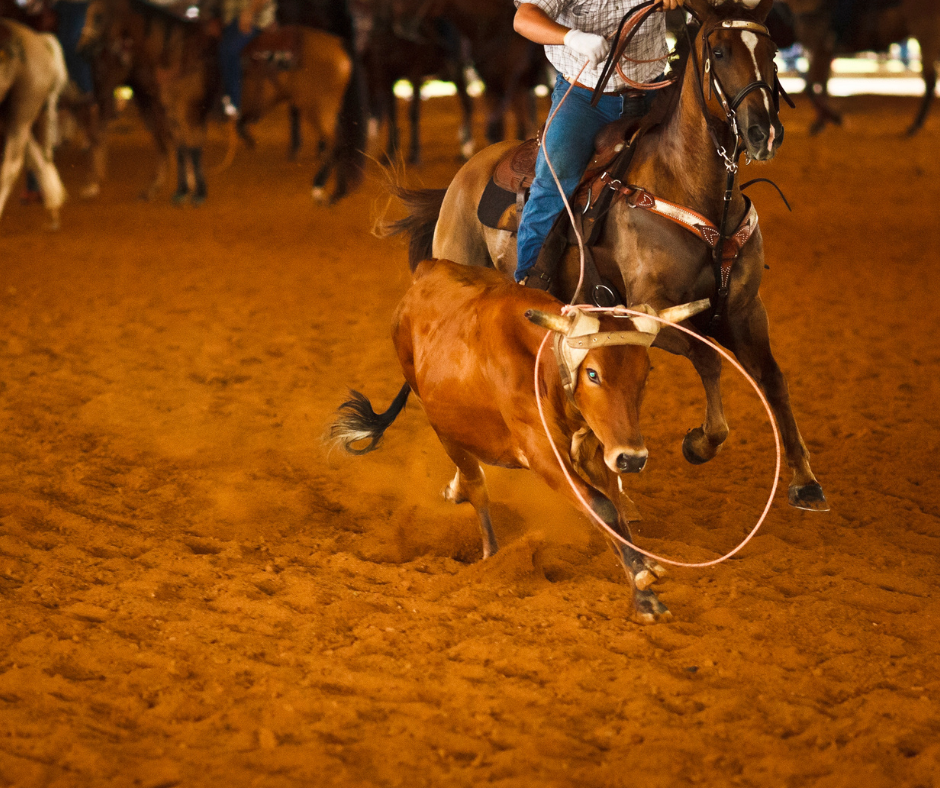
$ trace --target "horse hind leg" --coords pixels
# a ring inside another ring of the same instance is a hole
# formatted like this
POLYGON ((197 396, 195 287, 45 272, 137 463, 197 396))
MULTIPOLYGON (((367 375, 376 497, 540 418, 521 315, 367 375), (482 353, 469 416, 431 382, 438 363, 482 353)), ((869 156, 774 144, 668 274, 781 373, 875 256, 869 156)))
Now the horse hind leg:
POLYGON ((192 197, 192 204, 195 206, 200 206, 205 203, 207 196, 207 187, 204 174, 202 160, 202 147, 192 147, 188 150, 193 169, 194 187, 192 197))
POLYGON ((47 158, 42 148, 33 136, 29 135, 27 140, 26 155, 30 168, 37 174, 42 192, 44 205, 49 213, 50 218, 49 229, 58 230, 60 225, 59 218, 59 211, 66 198, 66 191, 57 170, 51 158, 47 158))
POLYGON ((449 441, 442 439, 442 443, 446 452, 457 465, 457 469, 454 479, 442 490, 443 498, 454 503, 470 502, 478 516, 481 535, 484 559, 491 557, 498 551, 498 544, 492 526, 489 510, 489 499, 483 470, 478 460, 463 448, 449 441))

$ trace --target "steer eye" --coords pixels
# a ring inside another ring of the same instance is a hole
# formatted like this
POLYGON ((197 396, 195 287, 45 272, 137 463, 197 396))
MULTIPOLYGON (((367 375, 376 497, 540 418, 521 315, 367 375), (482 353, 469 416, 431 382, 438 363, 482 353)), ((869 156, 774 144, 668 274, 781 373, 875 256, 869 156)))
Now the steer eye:
POLYGON ((594 370, 589 368, 585 371, 589 380, 595 383, 600 383, 600 375, 594 370))

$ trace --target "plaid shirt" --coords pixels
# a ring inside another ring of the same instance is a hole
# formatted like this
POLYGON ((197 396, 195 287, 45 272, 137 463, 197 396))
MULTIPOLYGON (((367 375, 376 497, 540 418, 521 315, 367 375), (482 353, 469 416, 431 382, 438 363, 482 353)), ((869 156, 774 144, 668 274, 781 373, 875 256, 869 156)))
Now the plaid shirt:
MULTIPOLYGON (((644 0, 514 0, 517 7, 523 2, 535 5, 561 25, 608 37, 615 34, 623 16, 644 0)), ((626 49, 620 66, 628 77, 639 82, 649 82, 661 74, 665 68, 668 51, 665 38, 665 16, 661 13, 653 13, 641 26, 626 49)), ((587 59, 565 45, 545 45, 546 58, 568 81, 574 80, 587 59)), ((595 68, 587 66, 577 81, 588 86, 596 85, 603 68, 602 64, 595 68)), ((627 86, 615 70, 605 88, 608 91, 617 91, 627 86)))

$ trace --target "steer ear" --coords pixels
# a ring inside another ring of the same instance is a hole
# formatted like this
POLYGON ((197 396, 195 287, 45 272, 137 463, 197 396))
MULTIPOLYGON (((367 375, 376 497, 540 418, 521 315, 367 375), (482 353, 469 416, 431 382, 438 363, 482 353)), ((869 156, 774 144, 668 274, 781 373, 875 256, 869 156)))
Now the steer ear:
POLYGON ((524 316, 533 323, 543 328, 563 334, 567 334, 571 326, 572 322, 570 318, 563 316, 531 309, 526 311, 524 316))

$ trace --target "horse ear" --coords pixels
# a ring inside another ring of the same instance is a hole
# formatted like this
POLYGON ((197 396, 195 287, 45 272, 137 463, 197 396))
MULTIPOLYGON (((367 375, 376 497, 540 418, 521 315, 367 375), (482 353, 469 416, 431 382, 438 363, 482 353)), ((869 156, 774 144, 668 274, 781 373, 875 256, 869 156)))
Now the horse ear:
MULTIPOLYGON (((774 3, 774 0, 760 0, 753 9, 753 12, 760 22, 764 22, 768 16, 774 3)), ((746 1, 744 5, 749 5, 746 1)))
POLYGON ((700 22, 711 12, 712 8, 708 0, 685 0, 683 8, 689 12, 700 22))

